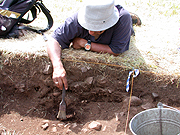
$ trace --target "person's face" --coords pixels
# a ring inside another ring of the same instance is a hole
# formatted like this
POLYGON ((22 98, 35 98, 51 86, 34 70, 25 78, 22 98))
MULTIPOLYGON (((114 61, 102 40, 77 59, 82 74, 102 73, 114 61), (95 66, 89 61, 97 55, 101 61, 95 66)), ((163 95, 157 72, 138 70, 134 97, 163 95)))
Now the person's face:
POLYGON ((90 31, 89 29, 89 34, 93 36, 98 36, 102 34, 105 30, 103 31, 90 31))

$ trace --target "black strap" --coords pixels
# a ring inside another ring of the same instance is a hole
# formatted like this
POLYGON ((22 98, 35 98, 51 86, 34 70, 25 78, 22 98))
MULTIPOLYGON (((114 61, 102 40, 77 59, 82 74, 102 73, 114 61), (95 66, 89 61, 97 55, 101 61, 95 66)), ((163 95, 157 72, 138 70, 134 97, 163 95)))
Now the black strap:
POLYGON ((53 25, 53 19, 51 15, 50 16, 50 11, 46 8, 42 2, 41 3, 37 2, 37 6, 38 4, 42 10, 42 11, 46 16, 48 21, 48 25, 47 28, 41 30, 39 31, 44 32, 50 29, 53 25))
MULTIPOLYGON (((46 31, 50 29, 53 25, 53 19, 51 15, 50 16, 50 11, 46 8, 42 2, 41 3, 37 2, 36 1, 36 6, 39 6, 40 7, 42 11, 45 15, 48 21, 48 24, 46 28, 44 29, 36 30, 38 29, 31 28, 27 26, 19 26, 19 29, 23 29, 35 32, 41 34, 46 31)), ((36 15, 33 16, 36 17, 36 15)), ((33 12, 32 10, 31 12, 33 12)))
POLYGON ((32 20, 28 20, 28 18, 26 19, 22 18, 20 21, 20 23, 23 23, 28 24, 34 21, 37 17, 37 11, 34 5, 30 10, 33 18, 32 20))

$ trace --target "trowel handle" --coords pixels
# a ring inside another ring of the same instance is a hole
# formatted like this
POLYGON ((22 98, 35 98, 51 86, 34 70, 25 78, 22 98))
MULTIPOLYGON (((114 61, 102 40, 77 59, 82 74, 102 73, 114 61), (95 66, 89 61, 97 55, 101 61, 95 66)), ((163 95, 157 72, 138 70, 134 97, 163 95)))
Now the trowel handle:
POLYGON ((65 99, 66 91, 63 85, 62 96, 62 100, 64 100, 65 99))

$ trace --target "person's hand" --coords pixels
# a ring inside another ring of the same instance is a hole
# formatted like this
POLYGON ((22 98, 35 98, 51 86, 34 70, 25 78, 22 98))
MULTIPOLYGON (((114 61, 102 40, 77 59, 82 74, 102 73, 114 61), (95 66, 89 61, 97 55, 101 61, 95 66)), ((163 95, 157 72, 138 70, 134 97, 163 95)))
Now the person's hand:
POLYGON ((63 89, 63 84, 64 86, 67 91, 68 87, 66 76, 66 72, 61 61, 61 46, 54 38, 50 37, 49 38, 47 44, 47 51, 52 63, 53 67, 53 73, 52 77, 53 81, 57 87, 61 90, 63 89))
POLYGON ((57 67, 55 67, 53 71, 53 78, 52 76, 53 81, 57 87, 61 90, 63 89, 63 84, 65 88, 67 91, 68 87, 66 76, 66 72, 64 68, 62 67, 63 68, 57 67))
POLYGON ((88 41, 82 38, 74 38, 73 42, 72 43, 73 48, 75 49, 79 49, 84 47, 84 46, 87 42, 88 41))

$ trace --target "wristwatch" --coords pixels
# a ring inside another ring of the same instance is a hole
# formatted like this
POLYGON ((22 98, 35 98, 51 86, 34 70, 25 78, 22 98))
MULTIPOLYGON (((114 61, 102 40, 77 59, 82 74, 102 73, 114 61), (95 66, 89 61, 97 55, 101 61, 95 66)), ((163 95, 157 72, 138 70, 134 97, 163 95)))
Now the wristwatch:
POLYGON ((91 40, 88 40, 84 47, 86 51, 89 51, 91 48, 91 40))

